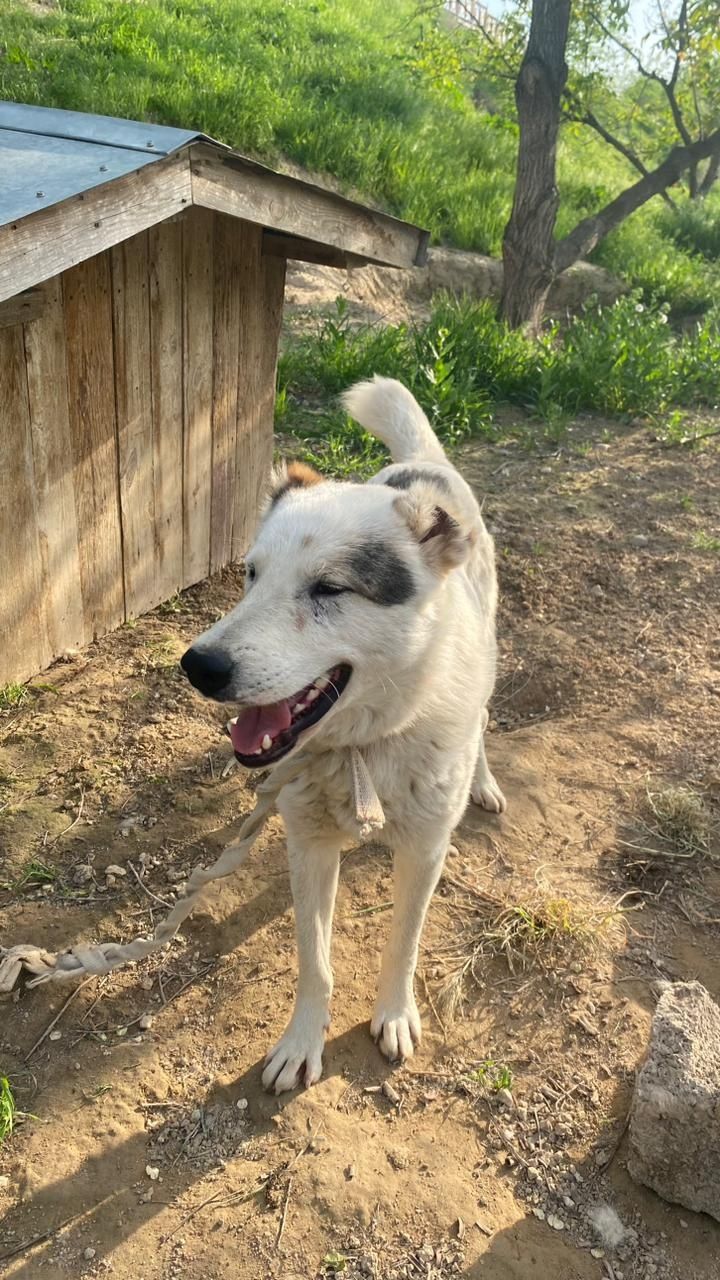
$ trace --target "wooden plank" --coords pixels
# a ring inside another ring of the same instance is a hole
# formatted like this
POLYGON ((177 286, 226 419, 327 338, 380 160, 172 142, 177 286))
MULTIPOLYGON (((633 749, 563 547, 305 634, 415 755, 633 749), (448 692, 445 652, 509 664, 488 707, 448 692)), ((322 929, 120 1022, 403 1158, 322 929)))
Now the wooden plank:
POLYGON ((228 563, 232 557, 238 394, 238 372, 241 308, 241 293, 243 285, 243 262, 248 234, 257 242, 257 229, 221 214, 215 214, 214 266, 214 316, 213 335, 214 371, 212 413, 212 486, 210 568, 213 572, 228 563))
POLYGON ((45 293, 42 286, 37 286, 6 300, 0 304, 0 329, 29 322, 37 318, 42 314, 45 304, 45 293))
POLYGON ((68 409, 66 346, 61 281, 57 278, 44 287, 43 315, 25 326, 25 346, 34 472, 37 501, 37 515, 44 609, 51 657, 56 657, 66 649, 81 646, 90 636, 86 631, 80 582, 80 561, 73 478, 73 456, 68 409))
POLYGON ((192 199, 188 149, 125 176, 0 228, 0 302, 93 256, 154 225, 189 205, 192 199))
POLYGON ((109 254, 101 254, 80 264, 63 275, 63 300, 66 328, 69 420, 74 462, 75 501, 79 547, 80 575, 86 635, 98 637, 124 619, 124 601, 113 359, 112 307, 109 254))
POLYGON ((182 226, 180 221, 173 219, 149 231, 150 341, 150 369, 154 425, 153 447, 156 583, 158 599, 167 599, 183 585, 183 368, 182 226))
POLYGON ((210 561, 210 496, 212 465, 213 318, 214 285, 213 258, 214 216, 209 210, 199 209, 191 212, 183 226, 183 352, 184 360, 183 383, 184 422, 183 513, 183 580, 185 587, 208 576, 210 561))
POLYGON ((136 616, 159 602, 156 586, 153 411, 150 354, 150 318, 148 240, 147 233, 143 232, 111 250, 115 391, 125 604, 125 617, 136 616))
POLYGON ((324 246, 310 240, 265 229, 263 237, 263 253, 268 256, 277 256, 293 260, 345 269, 366 266, 368 260, 332 247, 324 246))
POLYGON ((427 233, 382 213, 368 209, 334 193, 265 168, 241 157, 220 152, 204 142, 190 147, 193 203, 280 231, 339 249, 382 265, 406 267, 424 264, 428 238, 427 233))
POLYGON ((36 673, 50 660, 50 654, 42 607, 42 573, 39 549, 27 382, 22 328, 16 327, 0 331, 0 512, 0 552, 3 568, 3 582, 0 594, 0 684, 23 680, 36 673))
POLYGON ((246 552, 253 537, 262 501, 267 488, 272 461, 276 369, 285 284, 285 262, 282 258, 262 256, 261 237, 252 234, 256 229, 248 226, 246 251, 243 258, 241 305, 241 317, 235 493, 232 552, 234 560, 240 560, 246 552))

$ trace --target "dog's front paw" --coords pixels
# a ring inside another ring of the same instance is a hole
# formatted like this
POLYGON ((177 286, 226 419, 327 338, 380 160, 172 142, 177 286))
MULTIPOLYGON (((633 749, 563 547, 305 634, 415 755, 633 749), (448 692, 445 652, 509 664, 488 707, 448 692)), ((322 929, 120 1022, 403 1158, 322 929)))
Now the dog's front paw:
POLYGON ((483 778, 474 780, 471 790, 471 796, 474 803, 491 812, 502 813, 507 810, 507 802, 505 797, 492 774, 488 772, 483 778))
POLYGON ((292 1018, 280 1040, 268 1053, 262 1077, 263 1087, 278 1094, 303 1084, 308 1087, 317 1082, 322 1076, 322 1057, 326 1031, 330 1023, 329 1013, 326 1007, 320 1009, 316 1006, 298 1004, 292 1018))
POLYGON ((383 1054, 393 1063, 400 1063, 413 1056, 415 1048, 421 1041, 421 1023, 419 1013, 413 995, 389 998, 378 997, 371 1023, 371 1034, 383 1054))

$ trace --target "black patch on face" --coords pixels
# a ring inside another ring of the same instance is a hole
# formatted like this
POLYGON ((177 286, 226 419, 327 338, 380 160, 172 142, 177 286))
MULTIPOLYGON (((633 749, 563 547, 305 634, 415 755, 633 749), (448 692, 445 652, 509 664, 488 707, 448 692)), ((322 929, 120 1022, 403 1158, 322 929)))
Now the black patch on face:
POLYGON ((375 602, 387 606, 399 605, 408 601, 414 593, 415 586, 412 574, 398 554, 380 539, 369 539, 349 553, 347 560, 347 568, 351 578, 353 590, 375 602))
POLYGON ((384 484, 393 488, 403 490, 409 489, 413 483, 420 481, 431 483, 446 492, 450 490, 446 477, 439 473, 410 468, 403 471, 395 473, 384 480, 384 484))

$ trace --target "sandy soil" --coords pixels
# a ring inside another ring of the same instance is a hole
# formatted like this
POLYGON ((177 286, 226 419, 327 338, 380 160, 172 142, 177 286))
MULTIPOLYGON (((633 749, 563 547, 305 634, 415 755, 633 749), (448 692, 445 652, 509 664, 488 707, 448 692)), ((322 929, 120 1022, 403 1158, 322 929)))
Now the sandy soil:
MULTIPOLYGON (((294 985, 293 927, 281 826, 275 818, 242 873, 215 891, 163 958, 72 992, 45 986, 0 1006, 0 1062, 29 1118, 0 1149, 0 1272, 13 1280, 111 1275, 118 1280, 353 1277, 465 1277, 475 1280, 716 1280, 720 1272, 720 1224, 663 1202, 628 1180, 624 1129, 634 1074, 642 1057, 659 980, 696 977, 720 1000, 720 874, 712 856, 680 864, 643 829, 646 786, 670 780, 698 788, 712 808, 720 795, 720 675, 717 450, 663 449, 646 430, 583 422, 560 450, 467 447, 460 461, 496 534, 502 590, 501 663, 488 755, 510 802, 502 819, 468 810, 430 914, 417 982, 426 1035, 415 1061, 392 1072, 368 1038, 368 1022, 391 894, 389 858, 379 846, 347 850, 334 932, 336 992, 321 1084, 278 1100, 260 1089, 260 1060, 289 1015, 294 985), (636 910, 591 938, 540 943, 526 961, 488 954, 465 987, 455 1022, 440 1001, 452 962, 502 909, 546 897, 569 899, 574 921, 594 921, 621 899, 636 910), (626 1228, 620 1247, 604 1246, 590 1215, 609 1204, 626 1228), (511 1095, 494 1089, 500 1066, 512 1072, 511 1095)), ((232 770, 220 712, 192 694, 175 665, 186 642, 239 596, 240 577, 232 570, 50 669, 0 721, 1 935, 4 943, 35 939, 54 949, 85 939, 128 938, 149 928, 192 866, 215 855, 252 803, 252 781, 232 770)))

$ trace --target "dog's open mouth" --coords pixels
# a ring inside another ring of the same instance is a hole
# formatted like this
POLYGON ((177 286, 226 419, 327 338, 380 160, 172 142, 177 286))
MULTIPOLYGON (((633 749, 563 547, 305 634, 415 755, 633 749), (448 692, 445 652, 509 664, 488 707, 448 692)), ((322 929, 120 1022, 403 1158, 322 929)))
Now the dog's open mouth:
POLYGON ((279 760, 294 747, 300 735, 323 718, 337 702, 350 679, 352 668, 346 664, 340 664, 288 698, 275 703, 245 708, 238 716, 229 722, 228 728, 236 757, 241 764, 250 768, 262 768, 279 760))

